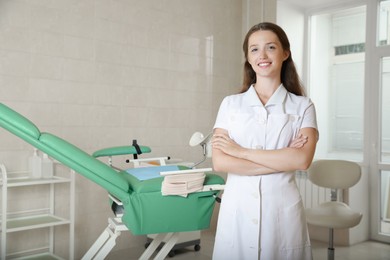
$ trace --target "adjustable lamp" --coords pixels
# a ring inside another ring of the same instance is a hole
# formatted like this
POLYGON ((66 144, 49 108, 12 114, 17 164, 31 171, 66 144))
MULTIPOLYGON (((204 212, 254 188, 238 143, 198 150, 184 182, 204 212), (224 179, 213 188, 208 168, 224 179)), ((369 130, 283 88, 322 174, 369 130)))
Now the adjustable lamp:
POLYGON ((205 161, 207 157, 210 158, 211 158, 212 155, 211 146, 210 140, 212 136, 212 133, 209 133, 209 134, 205 136, 200 132, 195 132, 191 137, 189 143, 189 145, 193 147, 199 145, 202 147, 203 151, 203 159, 192 166, 192 168, 194 168, 201 163, 205 161))

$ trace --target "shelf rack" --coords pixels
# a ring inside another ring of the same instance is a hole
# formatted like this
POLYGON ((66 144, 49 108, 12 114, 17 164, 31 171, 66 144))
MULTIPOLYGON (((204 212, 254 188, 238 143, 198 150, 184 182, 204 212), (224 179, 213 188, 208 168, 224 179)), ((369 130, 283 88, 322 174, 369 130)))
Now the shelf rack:
POLYGON ((64 225, 69 225, 69 254, 68 259, 74 260, 74 237, 75 195, 75 173, 71 169, 68 177, 54 176, 49 178, 29 178, 29 171, 13 172, 7 172, 5 165, 0 164, 1 177, 0 184, 2 197, 1 214, 1 252, 0 259, 63 259, 54 254, 54 227, 64 225), (16 187, 27 187, 36 185, 49 185, 49 203, 48 207, 34 210, 11 212, 8 211, 8 189, 16 187), (14 232, 20 232, 40 228, 50 228, 49 242, 47 247, 41 248, 37 248, 21 252, 14 252, 11 254, 7 254, 7 234, 14 232), (69 183, 69 217, 65 218, 55 214, 55 206, 56 202, 55 195, 55 186, 62 183, 69 183))

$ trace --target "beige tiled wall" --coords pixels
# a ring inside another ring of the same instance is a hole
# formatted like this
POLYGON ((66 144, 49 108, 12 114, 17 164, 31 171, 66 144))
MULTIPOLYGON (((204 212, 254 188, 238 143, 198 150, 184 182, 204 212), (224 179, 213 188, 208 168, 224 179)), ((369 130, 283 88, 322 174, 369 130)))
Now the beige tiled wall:
MULTIPOLYGON (((208 132, 212 128, 218 107, 224 96, 238 91, 241 77, 242 1, 234 0, 114 0, 0 0, 0 100, 29 118, 43 131, 51 132, 62 137, 89 152, 109 146, 130 144, 133 139, 138 139, 140 144, 151 146, 154 156, 165 155, 192 161, 197 160, 201 155, 200 149, 189 148, 188 141, 194 131, 208 132)), ((76 189, 76 235, 75 244, 76 260, 83 254, 106 225, 107 218, 110 214, 105 190, 78 175, 76 189)), ((0 128, 0 163, 4 163, 10 171, 27 169, 27 157, 32 151, 31 147, 0 128)), ((143 243, 143 239, 125 235, 117 248, 143 243)), ((58 250, 67 252, 63 247, 58 250)))

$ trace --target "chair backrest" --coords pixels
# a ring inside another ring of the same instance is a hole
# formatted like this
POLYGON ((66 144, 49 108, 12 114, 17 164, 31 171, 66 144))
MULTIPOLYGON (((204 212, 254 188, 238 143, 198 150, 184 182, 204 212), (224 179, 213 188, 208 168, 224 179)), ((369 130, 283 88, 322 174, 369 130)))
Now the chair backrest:
POLYGON ((313 162, 307 172, 310 181, 319 186, 327 188, 336 189, 345 189, 353 186, 360 180, 361 176, 361 167, 357 163, 349 161, 341 160, 318 160, 313 162))
POLYGON ((130 187, 125 178, 119 174, 113 169, 70 143, 56 136, 49 133, 42 133, 36 125, 22 115, 1 103, 0 104, 0 126, 29 143, 33 146, 44 152, 55 159, 89 179, 93 181, 121 200, 127 199, 130 187))

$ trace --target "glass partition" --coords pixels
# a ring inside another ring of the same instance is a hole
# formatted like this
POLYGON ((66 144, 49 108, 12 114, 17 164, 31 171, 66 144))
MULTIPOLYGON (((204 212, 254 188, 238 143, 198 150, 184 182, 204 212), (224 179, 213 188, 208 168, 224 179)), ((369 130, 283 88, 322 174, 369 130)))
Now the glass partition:
POLYGON ((378 45, 380 46, 385 45, 389 45, 390 43, 390 0, 381 0, 379 6, 379 26, 378 45))
POLYGON ((360 161, 363 159, 364 130, 364 80, 365 68, 366 6, 359 6, 311 16, 310 47, 310 66, 309 79, 310 95, 316 106, 320 136, 315 157, 324 158, 336 158, 360 161))
POLYGON ((382 171, 381 174, 381 216, 380 233, 390 235, 390 171, 382 171))

